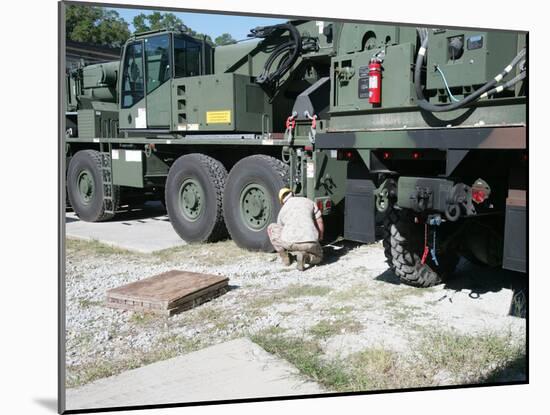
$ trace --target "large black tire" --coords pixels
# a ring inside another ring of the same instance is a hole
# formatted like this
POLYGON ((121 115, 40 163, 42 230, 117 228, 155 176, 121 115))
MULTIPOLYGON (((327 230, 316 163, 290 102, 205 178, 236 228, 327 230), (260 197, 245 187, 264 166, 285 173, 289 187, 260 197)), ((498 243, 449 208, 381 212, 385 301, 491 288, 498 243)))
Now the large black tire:
MULTIPOLYGON (((101 169, 101 157, 100 153, 94 150, 81 150, 72 157, 67 172, 67 191, 70 204, 80 219, 89 222, 97 222, 109 220, 114 217, 114 213, 107 213, 103 197, 104 197, 103 175, 101 169), (82 189, 87 185, 81 186, 81 181, 88 181, 90 191, 88 193, 82 189)), ((112 185, 113 196, 113 211, 118 210, 120 199, 120 186, 112 185)))
POLYGON ((256 251, 273 252, 274 249, 267 234, 267 226, 271 223, 276 222, 280 207, 278 199, 278 192, 283 187, 288 186, 289 167, 281 161, 272 157, 264 155, 253 155, 240 160, 232 169, 228 176, 223 203, 224 218, 230 235, 237 245, 243 248, 256 251), (257 193, 262 201, 257 220, 252 220, 242 207, 244 201, 255 189, 262 189, 257 193))
POLYGON ((430 287, 444 282, 453 272, 458 262, 459 258, 456 254, 448 252, 437 252, 439 266, 435 264, 429 254, 424 265, 421 261, 424 244, 424 224, 414 224, 414 217, 407 211, 390 210, 385 218, 384 229, 385 233, 383 243, 386 259, 392 270, 400 279, 403 283, 418 287, 430 287))
POLYGON ((227 233, 223 218, 222 207, 222 201, 227 172, 224 166, 218 161, 208 156, 201 154, 188 154, 178 158, 170 168, 165 187, 165 204, 172 226, 181 238, 189 243, 200 242, 214 242, 226 237, 227 233), (185 191, 193 193, 192 197, 195 204, 183 201, 185 191))

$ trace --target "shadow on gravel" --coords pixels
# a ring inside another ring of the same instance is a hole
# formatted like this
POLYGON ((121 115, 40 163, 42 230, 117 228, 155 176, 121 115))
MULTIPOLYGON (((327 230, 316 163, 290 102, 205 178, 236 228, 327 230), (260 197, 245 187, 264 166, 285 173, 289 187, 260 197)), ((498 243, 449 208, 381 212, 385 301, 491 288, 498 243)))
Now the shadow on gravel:
POLYGON ((344 256, 351 250, 363 244, 360 243, 349 241, 340 241, 332 243, 323 246, 323 259, 322 264, 325 265, 334 263, 338 261, 340 257, 344 256))
POLYGON ((145 204, 138 206, 133 206, 124 210, 117 212, 116 216, 108 222, 123 222, 133 220, 137 220, 150 219, 168 221, 170 220, 167 218, 157 218, 155 217, 166 215, 166 210, 160 202, 146 202, 145 204))
POLYGON ((484 294, 490 292, 497 292, 503 289, 509 289, 524 288, 526 285, 526 276, 523 274, 498 268, 489 268, 475 265, 462 258, 452 277, 445 283, 445 288, 458 291, 463 290, 470 290, 474 296, 484 294))
POLYGON ((388 269, 373 279, 384 282, 389 283, 395 285, 400 285, 401 283, 400 279, 396 276, 394 272, 389 269, 388 269))
POLYGON ((238 285, 233 285, 229 284, 226 288, 226 292, 229 292, 240 288, 240 286, 238 285))
MULTIPOLYGON (((132 221, 141 221, 146 219, 150 219, 160 221, 169 221, 168 217, 159 217, 167 214, 165 209, 160 202, 150 201, 142 205, 130 206, 132 207, 124 206, 117 212, 115 217, 106 222, 114 223, 132 221)), ((75 217, 71 217, 65 216, 66 223, 69 223, 79 221, 79 219, 75 217)), ((131 225, 129 222, 127 225, 131 225)))
POLYGON ((478 298, 484 294, 490 292, 498 292, 504 289, 511 289, 513 292, 513 296, 510 306, 509 314, 518 317, 525 318, 527 313, 528 294, 527 287, 527 278, 526 274, 511 271, 498 268, 489 268, 476 265, 471 263, 464 259, 461 259, 453 275, 445 284, 445 289, 451 289, 456 291, 469 290, 470 292, 469 296, 473 298, 478 298))
MULTIPOLYGON (((526 318, 528 301, 527 278, 525 274, 520 273, 497 268, 489 268, 476 265, 471 263, 465 259, 461 259, 452 277, 445 284, 443 288, 456 291, 469 291, 469 296, 474 299, 482 297, 482 295, 491 292, 498 292, 504 289, 511 289, 513 293, 509 311, 509 315, 522 318, 526 318)), ((389 269, 374 278, 375 280, 391 284, 398 285, 402 284, 399 278, 389 269)))

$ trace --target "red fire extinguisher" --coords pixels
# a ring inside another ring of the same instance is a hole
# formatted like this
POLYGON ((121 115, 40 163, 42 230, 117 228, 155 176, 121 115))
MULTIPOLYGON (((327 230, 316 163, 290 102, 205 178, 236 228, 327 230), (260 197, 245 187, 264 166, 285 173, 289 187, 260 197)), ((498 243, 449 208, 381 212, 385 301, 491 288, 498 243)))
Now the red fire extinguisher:
POLYGON ((381 60, 377 58, 372 58, 369 64, 369 103, 374 104, 381 104, 381 89, 382 73, 382 69, 381 60))

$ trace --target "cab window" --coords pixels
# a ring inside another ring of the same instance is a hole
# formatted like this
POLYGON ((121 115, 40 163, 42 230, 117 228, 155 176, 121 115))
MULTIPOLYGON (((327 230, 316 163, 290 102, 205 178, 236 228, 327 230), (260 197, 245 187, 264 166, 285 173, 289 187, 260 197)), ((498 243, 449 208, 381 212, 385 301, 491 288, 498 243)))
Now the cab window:
POLYGON ((121 108, 127 108, 131 107, 144 98, 144 78, 143 55, 143 49, 141 41, 127 45, 124 61, 122 84, 122 93, 121 108))
POLYGON ((145 39, 146 76, 147 77, 146 88, 147 95, 152 92, 165 82, 170 79, 171 74, 170 63, 170 44, 168 35, 163 35, 159 36, 156 36, 145 39))
POLYGON ((201 47, 199 43, 179 36, 175 36, 174 41, 174 61, 175 69, 174 73, 176 78, 181 77, 187 77, 200 75, 201 71, 200 61, 201 63, 201 47))

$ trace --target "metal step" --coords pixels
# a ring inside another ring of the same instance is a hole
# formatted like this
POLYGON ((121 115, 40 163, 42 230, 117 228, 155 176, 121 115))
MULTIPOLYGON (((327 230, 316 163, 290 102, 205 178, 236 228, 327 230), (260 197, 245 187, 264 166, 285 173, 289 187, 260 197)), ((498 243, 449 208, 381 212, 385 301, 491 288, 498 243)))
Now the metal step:
POLYGON ((105 212, 114 214, 115 212, 113 196, 112 170, 111 156, 109 152, 101 152, 101 168, 103 183, 103 189, 105 212))

